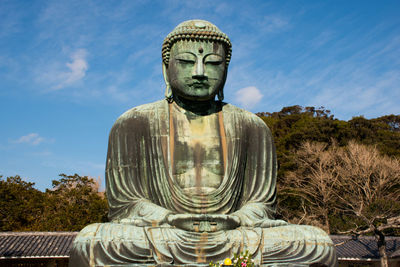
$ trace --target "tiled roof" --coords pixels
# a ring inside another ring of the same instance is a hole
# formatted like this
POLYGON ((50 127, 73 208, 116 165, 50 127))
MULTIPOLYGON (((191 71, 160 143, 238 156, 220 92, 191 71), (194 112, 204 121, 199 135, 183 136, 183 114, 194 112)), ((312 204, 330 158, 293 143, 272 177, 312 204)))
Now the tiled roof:
MULTIPOLYGON (((330 235, 332 241, 336 244, 337 252, 339 259, 379 259, 379 253, 376 240, 373 236, 361 236, 356 239, 350 236, 346 236, 330 235)), ((400 248, 400 237, 386 237, 386 246, 388 257, 391 258, 398 257, 400 248)))
MULTIPOLYGON (((77 232, 0 232, 0 259, 11 258, 44 258, 69 257, 70 248, 77 232)), ((351 259, 379 259, 377 244, 374 237, 365 236, 354 239, 350 236, 345 236, 331 235, 332 240, 336 245, 338 257, 342 260, 351 259)), ((386 237, 387 248, 388 256, 391 258, 400 257, 400 237, 386 237)))
POLYGON ((389 256, 392 258, 400 258, 400 248, 399 248, 389 256))
POLYGON ((42 258, 69 257, 69 252, 73 241, 78 232, 4 232, 0 234, 0 259, 9 258, 42 258))

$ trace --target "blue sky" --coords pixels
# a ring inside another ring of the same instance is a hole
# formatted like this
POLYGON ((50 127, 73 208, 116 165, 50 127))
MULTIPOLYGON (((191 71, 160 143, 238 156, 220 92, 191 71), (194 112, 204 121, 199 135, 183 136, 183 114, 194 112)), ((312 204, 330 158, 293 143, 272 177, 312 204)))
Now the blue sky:
POLYGON ((59 173, 87 175, 103 179, 109 130, 119 115, 129 108, 164 98, 164 84, 161 71, 161 44, 166 35, 180 22, 197 18, 211 21, 230 37, 233 44, 233 52, 225 90, 225 100, 254 112, 262 111, 273 112, 290 105, 324 106, 340 119, 348 120, 354 116, 363 115, 368 118, 400 113, 400 1, 218 1, 167 1, 94 1, 78 0, 30 1, 0 0, 0 121, 2 128, 0 132, 0 175, 7 176, 19 174, 42 190, 51 187, 51 180, 57 179, 59 173))

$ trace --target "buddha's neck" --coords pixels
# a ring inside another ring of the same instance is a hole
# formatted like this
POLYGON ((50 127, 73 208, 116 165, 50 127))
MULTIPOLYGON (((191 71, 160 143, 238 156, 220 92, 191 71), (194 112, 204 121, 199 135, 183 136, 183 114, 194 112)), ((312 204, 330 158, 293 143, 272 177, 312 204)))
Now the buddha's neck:
POLYGON ((214 99, 207 101, 194 101, 186 99, 176 96, 174 96, 174 101, 179 107, 183 109, 199 115, 206 115, 214 113, 219 111, 219 102, 215 101, 214 99))

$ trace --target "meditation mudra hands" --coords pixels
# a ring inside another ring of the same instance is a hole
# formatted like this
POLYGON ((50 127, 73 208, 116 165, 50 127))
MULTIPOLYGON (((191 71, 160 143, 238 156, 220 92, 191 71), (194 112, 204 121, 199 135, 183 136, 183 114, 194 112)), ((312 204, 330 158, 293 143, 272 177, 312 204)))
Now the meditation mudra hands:
POLYGON ((211 214, 171 214, 166 217, 166 222, 170 225, 183 230, 195 232, 214 232, 224 230, 232 230, 238 228, 240 225, 240 221, 239 217, 233 215, 211 214))

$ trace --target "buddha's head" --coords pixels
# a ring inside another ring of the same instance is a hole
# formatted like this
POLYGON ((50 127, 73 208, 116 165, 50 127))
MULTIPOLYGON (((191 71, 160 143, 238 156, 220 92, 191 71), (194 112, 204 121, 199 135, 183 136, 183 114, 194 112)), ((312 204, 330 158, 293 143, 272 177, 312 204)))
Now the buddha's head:
POLYGON ((231 57, 231 43, 228 37, 215 26, 209 22, 201 20, 190 20, 180 24, 168 35, 164 41, 162 50, 163 66, 163 72, 167 88, 166 95, 167 99, 173 100, 173 96, 193 101, 207 101, 215 99, 216 94, 219 100, 223 100, 223 89, 226 79, 228 65, 231 57))

